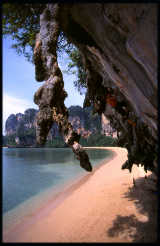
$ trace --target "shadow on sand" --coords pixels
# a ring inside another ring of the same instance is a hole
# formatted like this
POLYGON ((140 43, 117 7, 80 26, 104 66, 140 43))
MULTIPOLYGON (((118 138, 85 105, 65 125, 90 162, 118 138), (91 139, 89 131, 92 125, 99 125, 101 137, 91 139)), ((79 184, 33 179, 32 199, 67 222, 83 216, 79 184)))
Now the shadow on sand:
POLYGON ((135 186, 129 188, 127 192, 123 194, 125 198, 131 201, 135 204, 137 211, 142 215, 137 217, 135 214, 130 214, 129 216, 125 216, 117 215, 116 219, 114 220, 113 225, 107 232, 107 235, 111 237, 115 237, 117 236, 125 240, 127 239, 131 242, 157 242, 157 223, 158 221, 157 217, 158 203, 157 197, 158 193, 156 190, 156 184, 153 178, 152 174, 146 179, 143 177, 136 179, 135 186))

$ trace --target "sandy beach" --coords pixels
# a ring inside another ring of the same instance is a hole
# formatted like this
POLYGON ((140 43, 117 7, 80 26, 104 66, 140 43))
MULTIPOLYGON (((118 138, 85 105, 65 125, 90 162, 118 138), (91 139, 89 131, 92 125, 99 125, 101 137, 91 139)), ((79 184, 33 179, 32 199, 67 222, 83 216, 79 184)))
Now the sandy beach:
POLYGON ((127 159, 127 149, 116 147, 99 147, 99 148, 115 151, 113 158, 91 172, 93 173, 86 173, 86 176, 77 181, 65 191, 62 192, 45 207, 31 216, 27 223, 18 226, 8 233, 3 235, 3 242, 155 242, 157 226, 156 199, 157 193, 151 188, 152 178, 152 174, 148 171, 146 177, 142 167, 133 166, 133 172, 131 173, 127 170, 121 170, 121 166, 127 159))

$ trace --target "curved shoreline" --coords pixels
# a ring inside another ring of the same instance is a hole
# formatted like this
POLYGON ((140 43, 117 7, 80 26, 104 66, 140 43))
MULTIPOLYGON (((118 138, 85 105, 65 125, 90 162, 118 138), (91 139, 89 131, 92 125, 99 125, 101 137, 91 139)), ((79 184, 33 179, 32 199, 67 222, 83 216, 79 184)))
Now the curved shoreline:
POLYGON ((126 170, 121 171, 121 166, 127 158, 127 150, 119 147, 86 147, 89 148, 112 150, 115 154, 106 163, 105 159, 100 166, 96 167, 92 173, 88 174, 81 178, 59 194, 56 199, 51 199, 50 203, 40 210, 24 225, 19 228, 18 227, 10 233, 10 235, 3 236, 3 241, 6 242, 131 242, 134 231, 131 233, 126 232, 125 235, 108 236, 106 232, 112 225, 116 215, 120 214, 121 216, 131 214, 138 216, 145 220, 146 218, 137 210, 132 201, 126 199, 123 195, 127 192, 128 188, 132 188, 133 184, 132 182, 133 174, 131 174, 126 170), (124 207, 129 209, 124 212, 124 207), (124 204, 121 208, 120 204, 124 204))
MULTIPOLYGON (((10 237, 9 235, 16 233, 18 231, 24 230, 25 228, 34 223, 34 221, 42 217, 42 216, 46 216, 51 209, 54 209, 75 191, 79 186, 85 184, 83 183, 87 182, 88 178, 95 173, 95 171, 99 169, 102 165, 104 165, 114 158, 114 156, 117 154, 113 151, 109 151, 112 152, 112 153, 104 159, 100 161, 98 165, 94 166, 93 169, 91 173, 86 172, 83 174, 79 174, 76 179, 75 177, 74 179, 67 182, 59 189, 59 188, 50 195, 51 198, 45 203, 36 208, 34 212, 31 212, 33 218, 30 217, 30 215, 26 215, 22 218, 20 222, 16 223, 8 228, 4 229, 3 227, 3 237, 4 239, 10 237)), ((104 148, 98 147, 84 147, 84 149, 105 149, 105 146, 104 148)))

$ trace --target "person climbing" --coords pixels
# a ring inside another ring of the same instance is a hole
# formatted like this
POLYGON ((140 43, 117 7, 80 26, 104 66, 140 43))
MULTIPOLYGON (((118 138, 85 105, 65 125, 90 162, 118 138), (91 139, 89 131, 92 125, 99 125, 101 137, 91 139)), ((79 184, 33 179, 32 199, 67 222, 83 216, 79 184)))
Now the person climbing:
POLYGON ((110 105, 114 108, 116 107, 117 103, 116 97, 115 96, 113 92, 113 89, 111 87, 107 87, 107 90, 106 103, 110 105))
POLYGON ((117 111, 121 114, 124 115, 126 115, 127 111, 126 108, 127 110, 127 105, 125 101, 119 101, 117 100, 117 96, 113 89, 111 87, 107 87, 106 103, 112 106, 117 111))
POLYGON ((106 103, 110 105, 114 108, 115 108, 116 111, 121 114, 124 120, 128 120, 126 121, 131 125, 135 127, 136 125, 135 121, 131 120, 133 119, 127 118, 129 117, 129 113, 130 113, 128 109, 127 104, 124 100, 120 101, 117 100, 117 95, 115 95, 119 92, 116 91, 114 94, 114 90, 110 87, 107 87, 107 90, 106 103))
POLYGON ((136 125, 136 124, 133 120, 129 119, 127 119, 128 123, 132 125, 134 128, 136 125))

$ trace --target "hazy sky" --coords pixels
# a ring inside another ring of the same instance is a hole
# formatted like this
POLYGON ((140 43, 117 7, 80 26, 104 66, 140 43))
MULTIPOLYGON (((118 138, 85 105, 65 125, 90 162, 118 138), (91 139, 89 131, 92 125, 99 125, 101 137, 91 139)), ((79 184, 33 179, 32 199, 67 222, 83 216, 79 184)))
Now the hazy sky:
MULTIPOLYGON (((34 65, 26 61, 22 54, 20 57, 11 47, 12 42, 13 42, 11 38, 3 38, 3 134, 4 132, 4 128, 6 120, 10 114, 23 113, 28 108, 33 108, 38 109, 37 105, 33 101, 33 97, 36 90, 45 82, 37 82, 35 79, 35 71, 34 65)), ((82 97, 73 86, 73 82, 75 79, 75 75, 68 75, 64 73, 63 75, 65 91, 66 89, 68 96, 65 101, 65 105, 68 107, 72 105, 78 105, 83 106, 84 94, 82 97)), ((63 54, 58 60, 61 70, 66 70, 68 60, 66 54, 63 54)))

